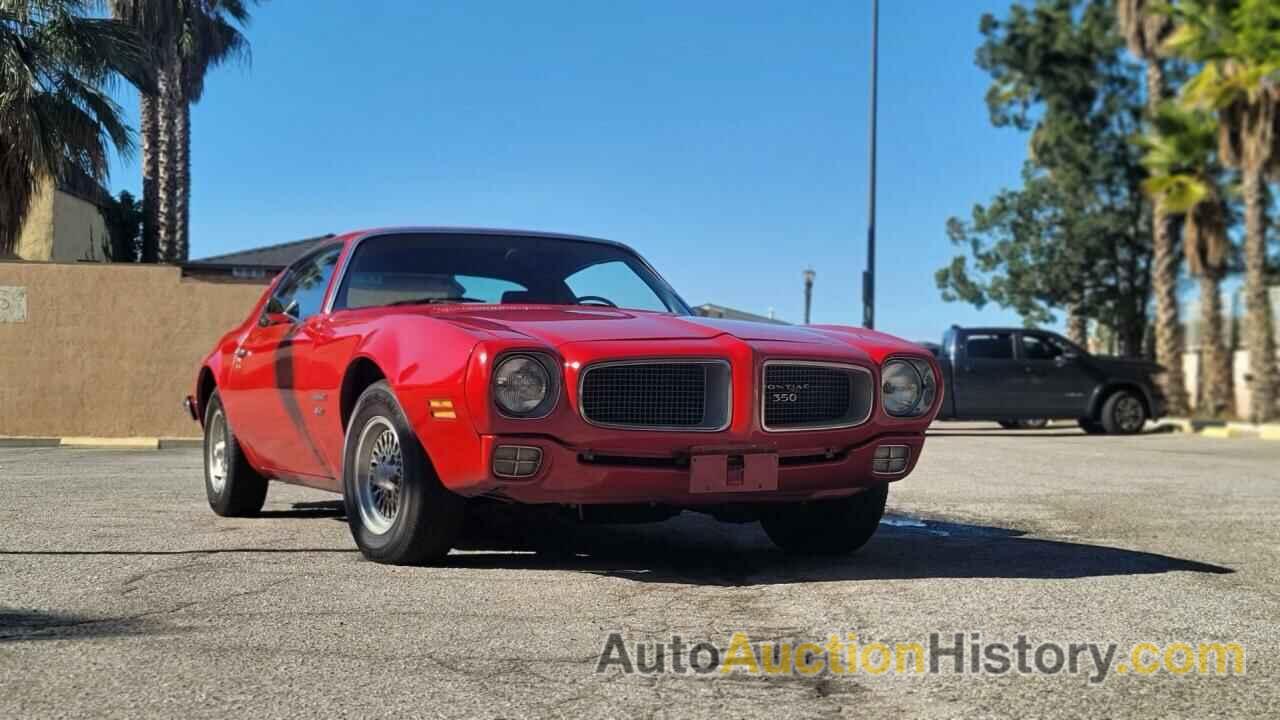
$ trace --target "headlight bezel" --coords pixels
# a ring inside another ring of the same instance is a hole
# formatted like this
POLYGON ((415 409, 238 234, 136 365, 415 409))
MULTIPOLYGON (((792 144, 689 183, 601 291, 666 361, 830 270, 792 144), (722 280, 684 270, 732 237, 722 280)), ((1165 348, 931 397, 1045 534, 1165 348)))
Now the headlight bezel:
POLYGON ((558 361, 551 355, 543 352, 528 350, 514 350, 502 354, 495 359, 489 383, 490 403, 501 417, 514 420, 534 420, 547 417, 553 412, 558 404, 561 392, 562 380, 558 361), (505 364, 520 359, 530 360, 546 374, 546 393, 540 402, 530 410, 522 412, 507 407, 499 400, 498 385, 505 364))
POLYGON ((910 356, 894 356, 885 360, 880 369, 879 390, 880 405, 886 415, 893 419, 910 420, 919 418, 927 414, 936 401, 938 392, 938 378, 931 364, 926 359, 910 356), (919 395, 905 412, 893 412, 886 401, 885 378, 888 369, 895 365, 904 366, 913 372, 919 381, 919 395))

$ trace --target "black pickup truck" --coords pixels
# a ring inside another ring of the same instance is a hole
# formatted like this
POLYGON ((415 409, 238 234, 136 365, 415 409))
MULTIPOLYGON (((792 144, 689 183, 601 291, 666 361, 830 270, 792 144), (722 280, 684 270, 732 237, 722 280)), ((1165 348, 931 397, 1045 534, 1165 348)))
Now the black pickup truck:
POLYGON ((1147 420, 1161 417, 1166 403, 1154 376, 1163 371, 1159 365, 1142 360, 1092 355, 1055 333, 1021 328, 963 328, 954 326, 946 332, 941 345, 926 343, 939 359, 944 375, 945 396, 938 420, 994 420, 1007 427, 1034 427, 1050 419, 1075 419, 1086 432, 1122 434, 1139 433, 1147 420))

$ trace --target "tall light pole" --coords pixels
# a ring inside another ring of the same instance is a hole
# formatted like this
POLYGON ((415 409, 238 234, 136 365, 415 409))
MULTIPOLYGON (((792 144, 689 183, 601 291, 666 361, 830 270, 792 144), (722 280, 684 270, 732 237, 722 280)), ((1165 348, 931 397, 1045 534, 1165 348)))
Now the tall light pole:
POLYGON ((878 70, 878 34, 879 0, 872 0, 871 80, 870 103, 869 144, 869 216, 867 254, 867 267, 863 275, 863 308, 864 312, 863 325, 868 328, 875 328, 875 256, 876 234, 876 193, 878 70))
POLYGON ((812 299, 812 293, 813 285, 816 274, 813 269, 808 269, 803 272, 804 286, 804 325, 810 324, 810 315, 812 299))

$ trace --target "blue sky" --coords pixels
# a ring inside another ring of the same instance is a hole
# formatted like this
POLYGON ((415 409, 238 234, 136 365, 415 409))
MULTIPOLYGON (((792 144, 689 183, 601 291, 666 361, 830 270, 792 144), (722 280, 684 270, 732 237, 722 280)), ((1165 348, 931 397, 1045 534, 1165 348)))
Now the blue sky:
MULTIPOLYGON (((801 321, 803 268, 816 268, 813 322, 860 324, 860 275, 865 263, 870 1, 862 0, 751 1, 527 2, 277 0, 260 7, 247 33, 254 47, 251 66, 218 69, 193 114, 192 257, 197 257, 323 233, 390 224, 475 225, 564 231, 619 239, 639 249, 692 304, 711 302, 801 321)), ((1005 13, 1010 1, 890 0, 881 7, 881 51, 878 328, 912 339, 935 339, 948 324, 1017 322, 1012 313, 941 302, 932 274, 956 253, 945 237, 944 222, 1016 182, 1027 144, 1024 135, 990 127, 983 98, 988 78, 972 64, 982 12, 1005 13)), ((117 163, 110 185, 138 190, 137 160, 117 163)), ((136 97, 122 92, 120 101, 136 115, 136 97)))

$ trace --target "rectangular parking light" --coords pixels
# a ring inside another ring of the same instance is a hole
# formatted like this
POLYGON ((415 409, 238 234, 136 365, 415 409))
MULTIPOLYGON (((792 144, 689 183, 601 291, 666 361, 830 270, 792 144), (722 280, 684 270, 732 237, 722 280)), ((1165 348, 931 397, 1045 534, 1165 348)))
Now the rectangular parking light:
POLYGON ((904 445, 881 445, 876 448, 873 459, 873 474, 896 474, 905 472, 909 457, 909 448, 904 445))
POLYGON ((539 447, 528 446, 500 445, 495 448, 493 459, 493 474, 499 477, 512 478, 527 478, 536 474, 540 466, 542 458, 542 451, 539 447))

